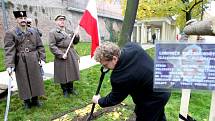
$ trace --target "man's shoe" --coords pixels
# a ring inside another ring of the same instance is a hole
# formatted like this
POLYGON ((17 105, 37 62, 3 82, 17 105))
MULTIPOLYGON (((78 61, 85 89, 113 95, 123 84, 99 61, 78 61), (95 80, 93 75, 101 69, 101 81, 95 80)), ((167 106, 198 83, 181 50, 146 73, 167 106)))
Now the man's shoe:
POLYGON ((34 101, 33 100, 31 104, 32 106, 41 107, 42 105, 42 103, 38 100, 34 101))
POLYGON ((30 109, 31 107, 30 99, 26 99, 25 101, 24 99, 24 109, 30 109))
POLYGON ((30 109, 31 107, 30 103, 24 103, 24 109, 30 109))

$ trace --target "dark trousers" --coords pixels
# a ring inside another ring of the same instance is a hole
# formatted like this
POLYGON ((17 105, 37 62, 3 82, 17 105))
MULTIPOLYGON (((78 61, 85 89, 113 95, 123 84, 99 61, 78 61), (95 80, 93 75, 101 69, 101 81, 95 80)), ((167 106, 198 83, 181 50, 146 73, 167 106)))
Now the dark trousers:
POLYGON ((144 108, 138 109, 137 110, 137 106, 135 109, 136 117, 136 121, 166 121, 166 117, 164 112, 164 108, 160 107, 161 108, 156 107, 158 108, 154 108, 154 110, 144 108))
POLYGON ((34 96, 36 97, 32 97, 31 100, 29 99, 24 100, 24 103, 29 103, 30 104, 32 102, 37 102, 38 100, 38 96, 34 96))
POLYGON ((73 82, 69 82, 64 84, 60 84, 61 86, 61 90, 62 88, 63 92, 67 92, 70 93, 73 89, 73 82))
POLYGON ((28 99, 24 100, 24 102, 25 104, 29 104, 30 106, 31 100, 29 99, 28 99))
POLYGON ((36 97, 32 97, 31 100, 33 102, 37 102, 38 100, 38 96, 34 96, 36 97))
POLYGON ((29 99, 24 100, 24 108, 27 109, 32 108, 30 107, 35 106, 40 107, 41 105, 41 104, 38 99, 38 96, 34 96, 36 97, 31 97, 33 98, 29 99))

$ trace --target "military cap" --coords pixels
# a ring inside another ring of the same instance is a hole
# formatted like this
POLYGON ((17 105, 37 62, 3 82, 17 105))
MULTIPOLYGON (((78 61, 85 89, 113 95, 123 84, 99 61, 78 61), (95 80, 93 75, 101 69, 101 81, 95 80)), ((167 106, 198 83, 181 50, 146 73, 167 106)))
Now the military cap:
POLYGON ((58 15, 55 17, 55 21, 58 19, 64 19, 65 21, 66 17, 65 15, 60 15, 62 14, 58 15))
POLYGON ((14 16, 15 18, 22 17, 27 17, 26 11, 13 11, 14 16))

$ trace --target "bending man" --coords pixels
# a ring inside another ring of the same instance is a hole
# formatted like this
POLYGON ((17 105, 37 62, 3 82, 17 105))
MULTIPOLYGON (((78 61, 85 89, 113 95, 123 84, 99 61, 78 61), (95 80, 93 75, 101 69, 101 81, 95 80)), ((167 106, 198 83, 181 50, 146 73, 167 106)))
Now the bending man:
POLYGON ((95 60, 100 63, 105 67, 109 69, 113 70, 110 78, 111 82, 112 90, 106 97, 100 97, 100 95, 93 95, 93 103, 98 103, 101 107, 105 107, 112 106, 118 104, 124 100, 130 94, 135 104, 136 104, 135 111, 137 117, 136 118, 137 121, 166 121, 164 110, 166 104, 171 94, 167 92, 155 92, 153 89, 153 61, 147 53, 138 45, 134 43, 130 43, 126 44, 122 50, 115 44, 110 42, 106 42, 98 47, 95 52, 95 60))

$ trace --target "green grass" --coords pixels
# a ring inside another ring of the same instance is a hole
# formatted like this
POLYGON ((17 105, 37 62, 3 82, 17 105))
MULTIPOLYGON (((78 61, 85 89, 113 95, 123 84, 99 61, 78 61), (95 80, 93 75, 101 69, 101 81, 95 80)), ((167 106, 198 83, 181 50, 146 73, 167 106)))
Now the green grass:
MULTIPOLYGON (((81 72, 81 80, 74 83, 76 89, 80 94, 77 96, 72 96, 67 99, 62 96, 62 92, 59 85, 53 83, 53 80, 45 81, 45 85, 46 95, 48 98, 47 100, 43 100, 44 104, 41 108, 33 108, 30 110, 23 110, 22 105, 22 101, 18 97, 16 93, 11 99, 11 102, 9 116, 9 121, 20 120, 42 121, 47 121, 60 114, 66 111, 83 107, 92 101, 91 99, 95 92, 97 87, 98 81, 100 74, 99 70, 100 66, 98 65, 82 71, 81 72)), ((206 91, 195 91, 191 94, 190 109, 190 115, 196 118, 197 121, 204 121, 204 119, 208 119, 209 110, 211 97, 211 93, 206 91)), ((176 121, 178 116, 180 104, 181 93, 178 91, 172 93, 171 97, 166 107, 166 114, 169 121, 176 121)), ((126 119, 133 111, 134 105, 130 97, 123 102, 131 109, 119 109, 118 112, 122 112, 121 119, 126 119)), ((101 90, 101 95, 104 96, 111 90, 109 77, 110 75, 110 71, 106 76, 103 83, 101 90)), ((6 104, 6 100, 2 100, 0 103, 0 120, 3 120, 3 117, 6 104)), ((111 114, 101 116, 97 121, 101 121, 105 119, 113 120, 109 118, 111 114)))
MULTIPOLYGON (((45 81, 45 88, 46 92, 47 100, 42 100, 44 104, 41 108, 33 108, 29 110, 24 110, 22 107, 22 102, 19 98, 17 94, 14 94, 11 99, 9 117, 9 121, 25 121, 29 120, 34 121, 50 121, 54 117, 55 117, 63 112, 84 107, 91 102, 92 97, 95 93, 100 75, 100 66, 98 65, 81 71, 81 77, 80 81, 75 81, 74 86, 79 93, 79 96, 72 96, 67 99, 62 96, 62 92, 59 85, 54 83, 53 80, 49 80, 45 81)), ((207 91, 192 91, 190 103, 189 108, 189 115, 193 116, 197 121, 208 121, 209 109, 210 111, 211 92, 207 91)), ((173 91, 170 99, 166 107, 166 114, 168 121, 174 121, 178 120, 178 115, 180 107, 181 91, 173 91)), ((113 119, 113 114, 109 113, 110 114, 105 114, 100 117, 95 121, 103 121, 105 120, 110 121, 115 120, 120 121, 125 119, 129 117, 133 112, 134 105, 130 96, 123 102, 129 107, 124 109, 122 108, 115 110, 122 113, 119 119, 113 119)), ((111 89, 109 77, 110 75, 110 71, 106 76, 103 83, 100 94, 104 96, 109 93, 111 89)), ((0 101, 0 120, 3 120, 6 103, 6 99, 0 101)), ((153 49, 147 50, 153 58, 154 53, 153 49)), ((80 47, 83 52, 84 54, 84 50, 80 47)))
MULTIPOLYGON (((100 66, 95 66, 95 67, 82 71, 81 72, 81 80, 74 83, 74 85, 79 94, 78 96, 72 96, 68 99, 63 97, 62 92, 59 85, 53 83, 53 80, 49 80, 45 81, 45 85, 46 95, 48 98, 47 100, 43 100, 44 104, 41 108, 33 108, 30 110, 23 110, 22 106, 22 102, 18 97, 16 93, 11 99, 11 102, 9 116, 9 121, 19 120, 46 121, 50 120, 53 117, 65 111, 82 107, 91 102, 91 98, 94 94, 96 90, 97 85, 100 73, 99 70, 100 66)), ((6 100, 4 100, 0 102, 0 120, 3 120, 3 116, 6 104, 6 100)), ((110 86, 108 83, 108 81, 104 81, 103 86, 103 91, 101 92, 107 92, 110 90, 110 86)), ((105 80, 108 80, 107 76, 105 80)))
POLYGON ((91 47, 91 43, 87 42, 80 42, 79 44, 75 45, 75 49, 76 49, 79 55, 79 56, 83 56, 90 55, 91 47))
POLYGON ((52 62, 54 60, 54 56, 51 52, 48 45, 43 46, 45 47, 46 57, 46 62, 52 62))
POLYGON ((2 48, 0 48, 0 72, 6 70, 6 68, 4 62, 4 49, 2 48))

